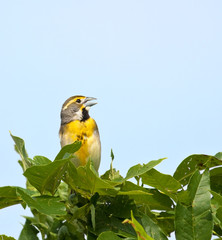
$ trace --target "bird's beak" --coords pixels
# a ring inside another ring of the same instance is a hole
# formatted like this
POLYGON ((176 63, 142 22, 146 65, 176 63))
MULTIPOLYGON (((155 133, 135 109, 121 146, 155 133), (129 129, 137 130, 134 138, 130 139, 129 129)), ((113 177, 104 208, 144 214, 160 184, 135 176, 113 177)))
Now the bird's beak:
POLYGON ((98 103, 96 102, 91 102, 89 101, 98 100, 96 98, 90 97, 86 97, 83 103, 83 104, 88 111, 89 109, 89 108, 96 104, 98 103))

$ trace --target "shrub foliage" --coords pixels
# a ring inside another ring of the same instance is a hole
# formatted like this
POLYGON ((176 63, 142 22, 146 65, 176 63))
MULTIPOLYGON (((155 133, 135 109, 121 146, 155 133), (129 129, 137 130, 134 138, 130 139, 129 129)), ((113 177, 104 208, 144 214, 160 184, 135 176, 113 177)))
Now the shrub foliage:
MULTIPOLYGON (((130 240, 166 240, 174 231, 177 240, 210 240, 214 234, 219 240, 222 234, 222 152, 213 156, 198 154, 192 155, 183 160, 176 170, 173 176, 162 173, 153 168, 165 159, 154 160, 142 165, 138 164, 130 168, 124 178, 112 166, 114 156, 111 150, 111 168, 100 177, 90 161, 84 166, 76 168, 72 162, 72 154, 82 146, 80 141, 63 147, 53 161, 43 156, 36 156, 32 159, 28 157, 24 142, 21 138, 11 135, 15 143, 15 149, 20 155, 19 163, 23 169, 27 182, 27 187, 6 186, 0 188, 0 209, 20 203, 24 208, 30 207, 33 217, 27 217, 20 235, 19 240, 36 240, 40 239, 49 240, 69 240, 73 239, 84 240, 119 240, 123 239, 130 240)), ((0 234, 1 239, 6 240, 14 239, 0 234)))

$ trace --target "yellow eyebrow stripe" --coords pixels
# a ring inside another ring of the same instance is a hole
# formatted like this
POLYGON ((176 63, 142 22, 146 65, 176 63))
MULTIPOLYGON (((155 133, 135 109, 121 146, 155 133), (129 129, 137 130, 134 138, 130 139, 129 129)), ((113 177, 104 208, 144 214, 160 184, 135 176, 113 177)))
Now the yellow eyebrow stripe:
POLYGON ((63 110, 67 109, 69 105, 70 105, 76 101, 78 99, 82 99, 85 97, 75 97, 75 98, 70 100, 63 108, 63 110))

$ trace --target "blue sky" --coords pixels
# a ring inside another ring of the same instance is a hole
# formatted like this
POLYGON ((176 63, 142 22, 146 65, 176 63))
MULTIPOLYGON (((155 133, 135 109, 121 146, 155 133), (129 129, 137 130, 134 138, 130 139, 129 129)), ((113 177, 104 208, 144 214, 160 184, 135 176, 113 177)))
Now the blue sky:
MULTIPOLYGON (((214 154, 222 150, 221 133, 222 103, 221 99, 222 79, 222 4, 220 0, 208 1, 204 0, 198 1, 153 1, 149 0, 133 1, 129 0, 115 1, 57 1, 20 1, 0 1, 0 67, 1 91, 0 98, 1 116, 0 120, 1 138, 1 146, 0 150, 1 164, 0 185, 25 186, 25 179, 17 162, 18 157, 13 148, 13 142, 9 135, 9 130, 15 135, 24 138, 29 156, 43 155, 53 159, 60 148, 58 134, 60 122, 60 110, 63 103, 70 96, 80 94, 98 98, 98 104, 91 109, 91 116, 95 118, 99 127, 102 145, 102 158, 100 174, 104 173, 110 166, 110 151, 112 147, 115 155, 114 165, 123 176, 131 166, 140 163, 146 163, 151 160, 168 157, 157 169, 162 172, 172 174, 180 162, 190 154, 197 153, 214 154)), ((17 238, 21 229, 21 225, 24 221, 21 215, 29 214, 20 205, 1 210, 0 219, 0 234, 10 235, 17 238)))

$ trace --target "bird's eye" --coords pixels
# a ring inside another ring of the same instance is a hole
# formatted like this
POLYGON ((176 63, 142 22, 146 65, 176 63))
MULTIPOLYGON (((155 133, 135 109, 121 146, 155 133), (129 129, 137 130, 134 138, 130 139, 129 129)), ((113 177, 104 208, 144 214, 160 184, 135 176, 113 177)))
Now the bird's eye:
POLYGON ((76 100, 77 103, 81 103, 81 100, 79 99, 76 100))

